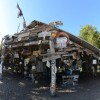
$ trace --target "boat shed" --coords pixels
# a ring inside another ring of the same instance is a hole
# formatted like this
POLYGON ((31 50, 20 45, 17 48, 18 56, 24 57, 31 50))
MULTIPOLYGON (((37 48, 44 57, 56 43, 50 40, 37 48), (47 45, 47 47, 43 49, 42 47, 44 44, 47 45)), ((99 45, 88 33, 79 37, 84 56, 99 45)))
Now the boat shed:
MULTIPOLYGON (((92 69, 92 66, 96 66, 96 70, 98 66, 100 67, 99 62, 100 64, 100 49, 94 46, 82 39, 70 33, 51 25, 52 24, 48 24, 35 20, 31 22, 31 24, 26 27, 26 28, 19 32, 14 34, 13 36, 6 35, 3 39, 2 44, 3 42, 2 54, 4 54, 4 65, 8 70, 8 67, 11 67, 12 71, 15 72, 20 72, 25 75, 29 75, 28 76, 33 73, 39 73, 41 77, 41 73, 42 74, 45 76, 49 72, 51 71, 47 68, 50 68, 50 62, 52 59, 56 59, 57 74, 58 72, 59 74, 59 62, 62 61, 66 64, 68 68, 71 67, 75 67, 76 65, 80 68, 81 66, 83 69, 84 70, 90 72, 90 69, 92 69), (49 43, 50 37, 52 37, 54 44, 55 53, 51 53, 50 49, 50 45, 49 43), (54 55, 56 56, 52 58, 52 55, 54 55), (33 71, 30 71, 31 70, 33 71)), ((64 72, 64 70, 67 68, 62 68, 64 72)))

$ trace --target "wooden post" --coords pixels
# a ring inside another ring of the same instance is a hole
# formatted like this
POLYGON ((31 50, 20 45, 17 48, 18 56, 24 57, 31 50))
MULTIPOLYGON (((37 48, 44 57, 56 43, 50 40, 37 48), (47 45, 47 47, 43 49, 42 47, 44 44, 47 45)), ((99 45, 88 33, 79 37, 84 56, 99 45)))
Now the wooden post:
POLYGON ((3 40, 4 42, 4 38, 2 38, 1 45, 2 45, 1 50, 1 57, 0 70, 0 79, 2 79, 3 69, 4 57, 5 48, 4 45, 3 40))
MULTIPOLYGON (((52 60, 51 61, 51 81, 50 88, 51 96, 55 96, 56 94, 56 60, 54 59, 52 60)), ((55 53, 54 44, 53 40, 54 39, 50 38, 49 42, 51 54, 54 53, 55 53)), ((52 57, 54 56, 53 54, 52 57)))

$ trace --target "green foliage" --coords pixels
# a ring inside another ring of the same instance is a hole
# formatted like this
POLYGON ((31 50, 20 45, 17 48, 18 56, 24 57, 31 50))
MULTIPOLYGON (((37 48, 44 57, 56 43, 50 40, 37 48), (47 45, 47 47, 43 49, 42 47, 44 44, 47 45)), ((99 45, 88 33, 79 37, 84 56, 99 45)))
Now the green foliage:
POLYGON ((82 27, 80 31, 79 37, 85 40, 91 44, 99 48, 100 48, 100 32, 98 32, 96 28, 90 25, 85 25, 87 26, 82 27))

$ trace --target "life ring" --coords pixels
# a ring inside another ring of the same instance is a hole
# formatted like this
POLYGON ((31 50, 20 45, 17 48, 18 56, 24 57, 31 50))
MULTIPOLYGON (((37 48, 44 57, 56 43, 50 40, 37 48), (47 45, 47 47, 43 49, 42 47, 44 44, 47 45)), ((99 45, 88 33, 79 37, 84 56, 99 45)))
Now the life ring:
POLYGON ((61 32, 57 32, 56 36, 54 37, 56 38, 62 36, 66 37, 67 39, 67 43, 66 41, 67 45, 69 42, 69 38, 68 34, 62 31, 61 32))

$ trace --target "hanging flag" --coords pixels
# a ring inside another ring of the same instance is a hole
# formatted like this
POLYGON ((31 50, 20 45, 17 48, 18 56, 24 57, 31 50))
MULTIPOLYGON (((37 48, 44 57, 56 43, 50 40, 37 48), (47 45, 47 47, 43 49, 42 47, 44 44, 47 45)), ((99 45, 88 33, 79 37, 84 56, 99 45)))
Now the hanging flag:
POLYGON ((20 8, 18 3, 17 2, 17 7, 19 11, 18 14, 18 18, 22 16, 23 16, 22 10, 20 8))

